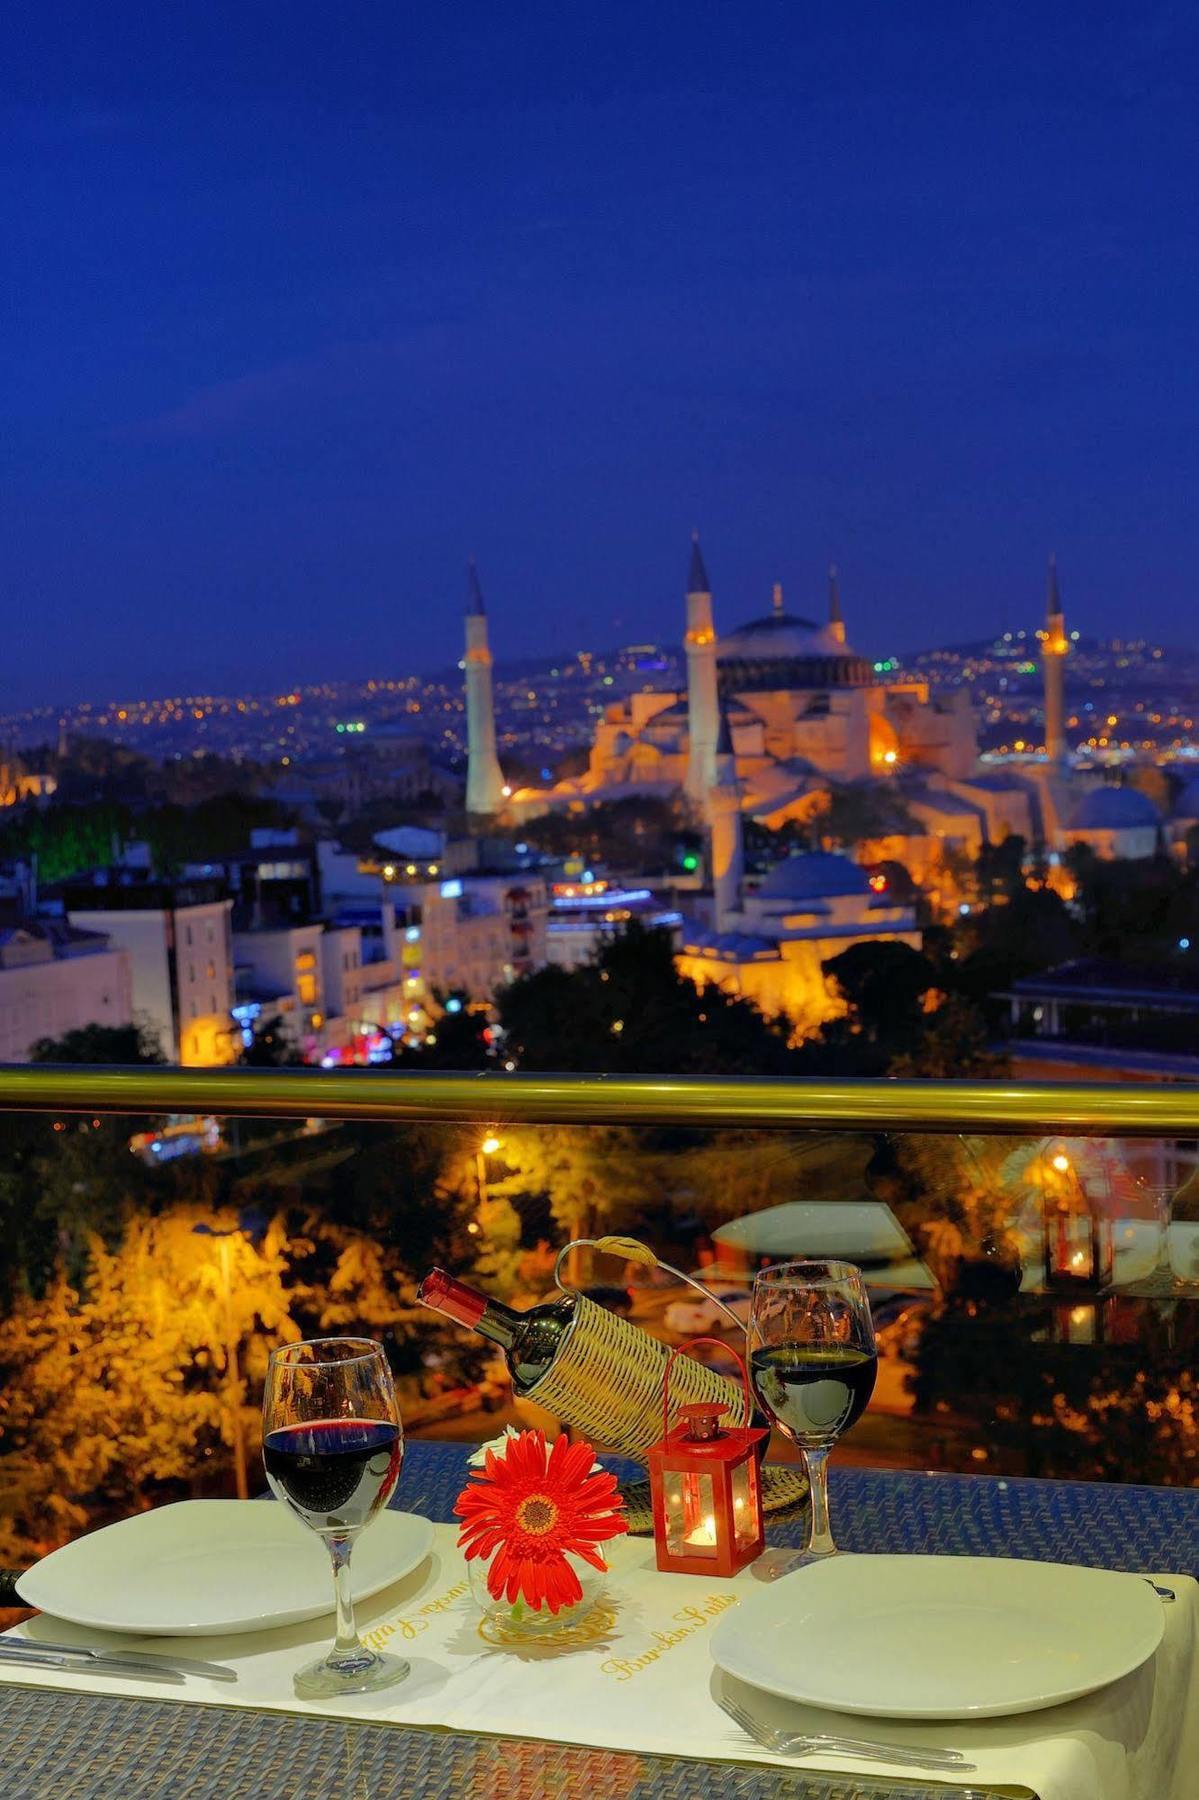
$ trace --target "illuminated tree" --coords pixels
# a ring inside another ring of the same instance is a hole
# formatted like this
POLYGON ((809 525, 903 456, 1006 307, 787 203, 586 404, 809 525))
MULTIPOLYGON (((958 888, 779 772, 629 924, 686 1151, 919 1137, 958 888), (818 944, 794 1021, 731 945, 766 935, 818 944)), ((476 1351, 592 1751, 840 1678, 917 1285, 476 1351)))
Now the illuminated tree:
POLYGON ((639 1152, 637 1134, 618 1127, 546 1127, 505 1131, 503 1156, 508 1172, 489 1184, 493 1198, 514 1201, 527 1194, 545 1195, 561 1238, 589 1237, 631 1229, 660 1194, 652 1159, 639 1152))
POLYGON ((218 1484, 239 1434, 250 1454, 257 1448, 260 1389, 270 1346, 299 1335, 290 1315, 285 1231, 275 1220, 255 1245, 237 1227, 237 1217, 180 1205, 155 1218, 134 1215, 115 1251, 93 1233, 82 1278, 75 1284, 58 1272, 42 1300, 21 1299, 0 1327, 0 1433, 5 1481, 15 1499, 15 1531, 43 1549, 101 1517, 140 1509, 170 1490, 193 1491, 218 1484), (226 1233, 228 1280, 214 1238, 197 1235, 196 1226, 226 1233), (237 1354, 238 1379, 231 1381, 230 1352, 237 1354))

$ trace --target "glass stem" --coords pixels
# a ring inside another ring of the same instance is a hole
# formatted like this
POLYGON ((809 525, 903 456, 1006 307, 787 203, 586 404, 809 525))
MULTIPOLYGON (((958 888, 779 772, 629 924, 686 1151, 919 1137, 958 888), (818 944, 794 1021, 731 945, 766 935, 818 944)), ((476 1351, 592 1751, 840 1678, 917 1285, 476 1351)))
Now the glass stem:
POLYGON ((330 1535, 327 1541, 333 1565, 336 1601, 336 1634, 332 1660, 366 1654, 358 1633, 355 1620, 350 1581, 350 1561, 354 1538, 352 1534, 330 1535))
POLYGON ((830 1527, 828 1505, 827 1462, 831 1446, 804 1450, 804 1457, 810 1485, 810 1529, 805 1554, 811 1556, 824 1556, 834 1554, 836 1550, 830 1527))

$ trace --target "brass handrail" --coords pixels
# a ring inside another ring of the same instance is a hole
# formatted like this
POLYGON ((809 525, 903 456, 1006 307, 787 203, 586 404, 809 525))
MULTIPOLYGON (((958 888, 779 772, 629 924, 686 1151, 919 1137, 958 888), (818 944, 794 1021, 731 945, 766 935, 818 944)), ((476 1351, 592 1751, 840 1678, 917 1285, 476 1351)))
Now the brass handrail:
POLYGON ((111 1067, 0 1065, 0 1111, 127 1113, 211 1113, 224 1115, 527 1124, 620 1124, 953 1132, 1199 1137, 1199 1087, 1054 1083, 791 1079, 593 1074, 475 1073, 367 1070, 111 1067))

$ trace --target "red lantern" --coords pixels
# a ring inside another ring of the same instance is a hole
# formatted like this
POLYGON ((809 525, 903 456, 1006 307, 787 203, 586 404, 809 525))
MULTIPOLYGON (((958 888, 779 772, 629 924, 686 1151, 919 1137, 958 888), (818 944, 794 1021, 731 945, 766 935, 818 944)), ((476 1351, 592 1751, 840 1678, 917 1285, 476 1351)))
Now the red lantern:
MULTIPOLYGON (((764 1535, 758 1449, 769 1435, 766 1430, 720 1424, 724 1408, 718 1403, 692 1403, 680 1408, 680 1423, 670 1429, 669 1384, 671 1365, 682 1350, 706 1341, 727 1348, 715 1338, 699 1338, 672 1351, 664 1373, 664 1438, 646 1451, 649 1467, 658 1569, 671 1572, 731 1578, 763 1551, 764 1535)), ((752 1418, 753 1404, 745 1362, 736 1352, 746 1392, 746 1419, 752 1418)))

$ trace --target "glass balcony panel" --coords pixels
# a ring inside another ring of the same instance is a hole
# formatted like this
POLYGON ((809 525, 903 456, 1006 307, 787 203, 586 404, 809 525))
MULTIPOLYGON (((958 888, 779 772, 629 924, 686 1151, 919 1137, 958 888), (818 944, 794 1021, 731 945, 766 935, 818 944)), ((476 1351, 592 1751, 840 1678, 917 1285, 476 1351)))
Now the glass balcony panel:
MULTIPOLYGON (((878 1381, 869 1409, 833 1455, 835 1464, 1193 1485, 1199 1472, 1193 1368, 1199 1364, 1199 1095, 1165 1095, 1169 1131, 1145 1137, 1145 1095, 1118 1089, 1103 1096, 1103 1129, 1061 1128, 1061 1098, 1040 1097, 1048 1129, 1011 1131, 1002 1112, 964 1130, 956 1095, 941 1108, 951 1129, 900 1129, 893 1084, 822 1084, 819 1127, 781 1129, 774 1083, 749 1108, 737 1083, 704 1083, 712 1124, 698 1127, 685 1095, 674 1123, 657 1083, 625 1084, 651 1122, 630 1124, 610 1085, 577 1077, 556 1089, 553 1123, 522 1116, 501 1083, 491 1115, 480 1115, 477 1078, 438 1078, 416 1110, 448 1118, 338 1118, 375 1085, 355 1077, 253 1073, 253 1100, 275 1116, 228 1116, 201 1104, 230 1090, 209 1071, 142 1071, 115 1092, 91 1071, 42 1069, 64 1096, 34 1085, 41 1112, 0 1112, 0 1192, 7 1246, 0 1317, 0 1563, 19 1564, 95 1524, 170 1499, 261 1490, 258 1412, 267 1351, 284 1336, 365 1331, 388 1346, 410 1435, 484 1441, 507 1426, 558 1429, 566 1416, 513 1389, 498 1347, 416 1304, 416 1282, 436 1262, 520 1309, 554 1295, 555 1253, 570 1240, 630 1235, 653 1248, 660 1264, 583 1244, 564 1259, 561 1281, 667 1347, 707 1334, 720 1342, 695 1354, 731 1378, 755 1269, 799 1256, 840 1256, 863 1267, 881 1351, 878 1381)), ((0 1097, 13 1098, 28 1070, 0 1073, 0 1097)), ((918 1124, 927 1126, 936 1096, 923 1093, 918 1124)), ((776 1434, 772 1459, 795 1454, 776 1434)))

